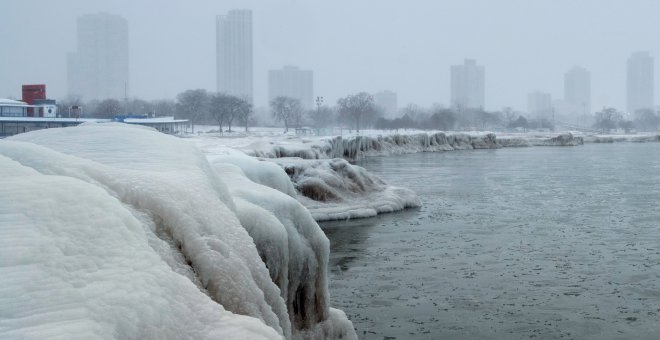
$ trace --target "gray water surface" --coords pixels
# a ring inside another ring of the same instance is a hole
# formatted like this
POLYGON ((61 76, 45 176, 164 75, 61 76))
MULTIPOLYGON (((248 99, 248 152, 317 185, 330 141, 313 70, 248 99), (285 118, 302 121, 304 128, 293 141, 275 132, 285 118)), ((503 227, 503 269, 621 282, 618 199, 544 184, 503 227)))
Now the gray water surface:
POLYGON ((423 208, 368 219, 327 223, 321 225, 331 241, 329 284, 333 306, 344 310, 353 322, 361 339, 660 339, 660 144, 617 144, 445 152, 369 158, 359 164, 393 185, 404 186, 418 192, 423 208))

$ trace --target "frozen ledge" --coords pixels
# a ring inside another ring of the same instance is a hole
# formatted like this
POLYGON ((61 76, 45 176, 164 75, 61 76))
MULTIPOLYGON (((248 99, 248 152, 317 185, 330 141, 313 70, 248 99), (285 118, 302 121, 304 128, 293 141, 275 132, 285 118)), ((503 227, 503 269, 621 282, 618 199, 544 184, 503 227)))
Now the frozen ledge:
POLYGON ((300 143, 280 142, 276 140, 269 143, 262 142, 249 144, 238 148, 247 154, 257 157, 270 158, 296 157, 306 159, 317 159, 342 158, 351 161, 358 160, 366 156, 376 156, 411 153, 482 149, 496 149, 506 147, 555 146, 576 146, 584 144, 584 138, 568 133, 560 134, 555 136, 507 135, 498 138, 494 133, 476 134, 468 134, 464 133, 448 134, 441 132, 431 133, 352 136, 346 137, 339 136, 304 140, 300 143))

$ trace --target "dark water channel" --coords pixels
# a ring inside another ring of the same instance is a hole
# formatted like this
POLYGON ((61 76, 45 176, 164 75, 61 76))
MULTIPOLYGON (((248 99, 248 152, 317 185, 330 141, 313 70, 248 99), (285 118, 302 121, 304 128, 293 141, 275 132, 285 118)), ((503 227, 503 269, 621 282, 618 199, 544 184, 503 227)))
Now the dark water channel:
POLYGON ((332 305, 345 311, 354 324, 361 339, 660 339, 660 144, 617 144, 426 153, 365 159, 361 165, 391 184, 410 188, 417 192, 423 204, 422 208, 369 219, 326 223, 322 227, 331 241, 330 282, 332 305))

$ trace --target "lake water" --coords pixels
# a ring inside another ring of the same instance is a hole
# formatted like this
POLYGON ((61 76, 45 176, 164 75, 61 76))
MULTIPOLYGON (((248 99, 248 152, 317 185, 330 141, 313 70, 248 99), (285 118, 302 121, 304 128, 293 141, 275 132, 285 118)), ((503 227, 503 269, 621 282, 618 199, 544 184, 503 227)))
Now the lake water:
POLYGON ((444 152, 368 158, 359 164, 389 183, 410 188, 417 192, 423 204, 422 208, 369 219, 328 223, 321 225, 331 241, 329 284, 333 306, 344 310, 353 322, 361 339, 656 339, 660 338, 660 144, 616 144, 444 152))

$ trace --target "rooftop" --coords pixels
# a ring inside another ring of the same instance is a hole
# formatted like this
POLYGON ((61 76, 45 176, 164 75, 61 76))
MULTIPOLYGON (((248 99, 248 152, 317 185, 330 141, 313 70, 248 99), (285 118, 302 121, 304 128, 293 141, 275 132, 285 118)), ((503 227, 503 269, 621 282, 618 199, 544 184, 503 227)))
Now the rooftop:
POLYGON ((0 105, 6 105, 23 106, 27 106, 28 104, 24 102, 10 99, 6 99, 0 98, 0 105))

